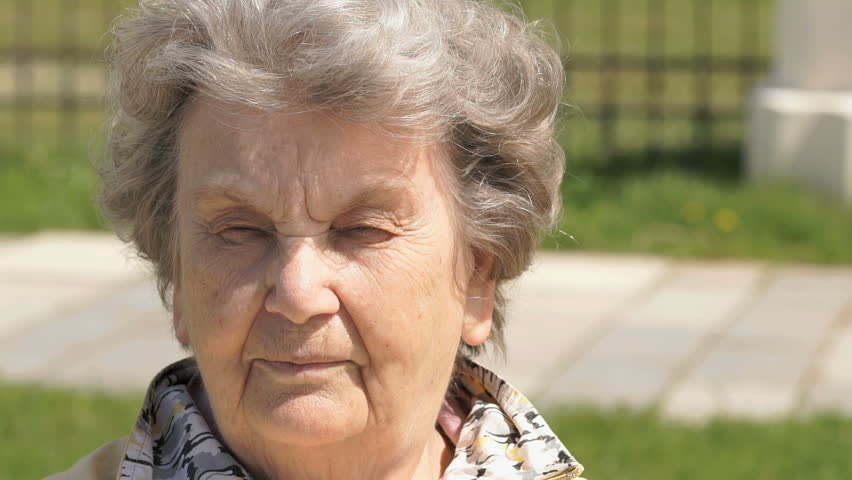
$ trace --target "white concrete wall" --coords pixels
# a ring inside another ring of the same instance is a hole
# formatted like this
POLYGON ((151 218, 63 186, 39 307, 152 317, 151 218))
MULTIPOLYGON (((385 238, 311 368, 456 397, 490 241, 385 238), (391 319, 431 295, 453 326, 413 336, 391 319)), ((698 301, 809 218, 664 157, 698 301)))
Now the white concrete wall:
POLYGON ((747 150, 747 168, 752 179, 759 180, 779 178, 790 179, 830 195, 852 201, 852 0, 778 0, 773 69, 764 83, 756 89, 750 107, 750 129, 747 150))

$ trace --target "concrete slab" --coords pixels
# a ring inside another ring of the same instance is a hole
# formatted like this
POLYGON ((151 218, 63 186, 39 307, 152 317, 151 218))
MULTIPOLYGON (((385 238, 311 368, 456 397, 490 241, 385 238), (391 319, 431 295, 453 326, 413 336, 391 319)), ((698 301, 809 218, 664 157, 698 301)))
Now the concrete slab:
MULTIPOLYGON (((146 329, 167 329, 160 331, 167 332, 171 322, 161 305, 151 282, 140 282, 129 288, 113 292, 100 301, 22 330, 0 340, 0 376, 22 380, 49 377, 78 360, 96 354, 100 349, 109 348, 112 343, 123 341, 128 333, 146 329)), ((148 357, 144 362, 152 361, 148 357)))
POLYGON ((808 411, 832 411, 852 415, 852 308, 848 308, 845 313, 842 324, 837 329, 833 331, 826 350, 818 360, 814 383, 806 394, 805 399, 805 406, 808 411))
POLYGON ((482 361, 536 401, 537 393, 549 385, 554 369, 577 353, 583 343, 595 336, 598 329, 627 302, 664 276, 668 270, 667 262, 657 259, 604 257, 592 259, 587 256, 542 254, 529 272, 506 290, 509 305, 505 335, 507 346, 507 361, 492 356, 482 361))
POLYGON ((745 304, 760 281, 762 270, 760 266, 724 265, 698 265, 687 264, 678 266, 662 285, 635 305, 596 343, 574 365, 566 365, 562 373, 551 382, 553 386, 542 396, 547 404, 576 403, 586 398, 606 399, 608 403, 647 406, 657 401, 664 391, 678 376, 702 341, 730 321, 730 316, 745 304))
POLYGON ((693 422, 704 422, 711 418, 720 416, 738 418, 763 419, 767 420, 781 417, 791 413, 796 404, 796 396, 794 391, 779 385, 764 382, 708 383, 690 379, 673 391, 663 407, 662 413, 669 418, 693 422))
POLYGON ((668 269, 669 261, 660 258, 650 257, 541 252, 537 256, 536 261, 523 277, 523 284, 537 292, 559 295, 568 291, 601 293, 612 292, 622 293, 636 290, 658 279, 668 269))
POLYGON ((63 284, 59 285, 39 282, 16 282, 12 280, 0 280, 0 310, 3 314, 0 318, 0 339, 52 316, 59 315, 78 308, 97 299, 103 292, 103 287, 89 284, 63 284))
POLYGON ((6 281, 32 281, 52 283, 99 284, 143 278, 146 274, 142 263, 134 258, 132 251, 112 234, 102 233, 44 233, 30 236, 24 241, 16 241, 0 250, 0 277, 6 281))
POLYGON ((762 418, 778 417, 790 414, 796 405, 805 374, 811 363, 816 347, 800 348, 798 342, 776 339, 770 342, 741 342, 731 338, 726 338, 710 352, 686 378, 681 384, 676 386, 663 404, 663 412, 672 417, 699 420, 717 414, 739 417, 762 418))
POLYGON ((91 355, 41 377, 53 383, 80 386, 105 390, 119 390, 144 391, 154 376, 163 368, 173 362, 188 356, 171 334, 168 328, 156 328, 146 332, 124 338, 97 350, 91 355))
POLYGON ((5 238, 0 244, 0 308, 4 313, 0 321, 0 339, 46 318, 63 315, 95 300, 111 288, 119 287, 144 278, 145 272, 123 244, 110 234, 102 233, 44 233, 35 235, 5 238))
POLYGON ((653 361, 633 362, 626 362, 614 359, 591 362, 582 361, 552 381, 557 382, 558 390, 551 390, 536 399, 539 406, 545 408, 553 408, 559 406, 593 406, 605 408, 625 407, 630 408, 644 408, 650 406, 657 401, 657 397, 664 388, 670 377, 670 365, 665 362, 656 365, 653 361))
MULTIPOLYGON (((819 379, 824 382, 843 384, 841 383, 852 383, 852 316, 848 316, 843 327, 833 332, 834 337, 830 343, 819 365, 819 379)), ((847 309, 847 316, 851 313, 847 309)))
POLYGON ((555 368, 569 357, 579 352, 583 343, 595 333, 602 322, 628 300, 630 296, 600 295, 585 295, 567 291, 560 300, 538 298, 531 294, 515 296, 510 307, 505 335, 507 345, 506 362, 492 357, 482 361, 535 401, 537 392, 545 389, 555 368))
POLYGON ((820 269, 796 267, 778 269, 774 274, 766 289, 755 301, 753 308, 733 326, 730 335, 743 341, 758 341, 772 339, 780 339, 800 342, 803 346, 815 344, 823 339, 840 313, 852 299, 852 270, 838 269, 820 269))
MULTIPOLYGON (((820 353, 820 347, 831 332, 852 297, 852 274, 842 269, 821 269, 797 267, 787 267, 775 270, 765 289, 755 297, 754 302, 721 338, 664 402, 663 411, 670 416, 692 419, 718 414, 748 417, 777 417, 793 413, 807 382, 806 375, 820 353)), ((827 392, 835 389, 836 382, 820 387, 827 392)))

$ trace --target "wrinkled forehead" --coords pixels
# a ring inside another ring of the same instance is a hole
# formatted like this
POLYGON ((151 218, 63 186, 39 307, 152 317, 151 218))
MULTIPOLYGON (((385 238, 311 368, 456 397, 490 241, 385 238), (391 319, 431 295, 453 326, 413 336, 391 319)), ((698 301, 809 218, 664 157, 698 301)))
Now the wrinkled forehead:
POLYGON ((433 145, 410 138, 397 138, 377 126, 355 124, 343 121, 329 113, 297 110, 275 111, 260 110, 249 106, 225 104, 206 97, 198 97, 187 110, 178 136, 181 156, 190 157, 202 152, 212 161, 211 153, 216 153, 215 157, 228 157, 254 163, 276 154, 283 159, 296 152, 303 163, 309 163, 312 168, 327 168, 331 162, 335 168, 350 167, 366 173, 371 172, 392 175, 406 175, 419 154, 424 153, 433 145))
POLYGON ((236 190, 242 194, 265 197, 279 205, 304 202, 324 208, 349 201, 365 192, 410 193, 413 197, 430 189, 423 182, 435 181, 444 169, 436 165, 442 158, 440 146, 405 138, 396 138, 378 128, 344 122, 327 113, 288 111, 267 112, 244 106, 226 105, 201 96, 187 110, 178 136, 179 154, 179 190, 189 190, 193 196, 198 190, 236 190))

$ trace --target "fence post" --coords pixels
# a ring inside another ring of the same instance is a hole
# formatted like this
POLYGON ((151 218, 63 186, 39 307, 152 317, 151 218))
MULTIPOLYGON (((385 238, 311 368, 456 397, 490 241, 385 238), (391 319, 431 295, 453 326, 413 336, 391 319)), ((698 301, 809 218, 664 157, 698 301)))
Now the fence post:
POLYGON ((764 83, 755 90, 750 107, 750 130, 747 148, 747 168, 752 180, 779 177, 791 179, 826 193, 852 201, 852 55, 852 31, 847 27, 852 15, 852 3, 848 0, 779 0, 773 71, 764 83))

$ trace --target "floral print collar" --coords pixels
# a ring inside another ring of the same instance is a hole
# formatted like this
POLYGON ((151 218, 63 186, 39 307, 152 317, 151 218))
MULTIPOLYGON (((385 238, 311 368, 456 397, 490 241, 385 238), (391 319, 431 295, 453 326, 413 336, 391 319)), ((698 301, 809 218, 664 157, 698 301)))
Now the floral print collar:
MULTIPOLYGON (((443 480, 503 479, 508 480, 574 480, 582 473, 583 467, 571 456, 536 410, 522 394, 495 374, 470 360, 460 360, 452 391, 462 398, 468 412, 460 431, 454 435, 455 455, 444 474, 443 480)), ((199 373, 193 358, 187 358, 169 366, 154 378, 148 390, 142 410, 130 435, 117 478, 131 480, 150 480, 251 479, 250 475, 215 436, 189 393, 189 384, 199 373)))

